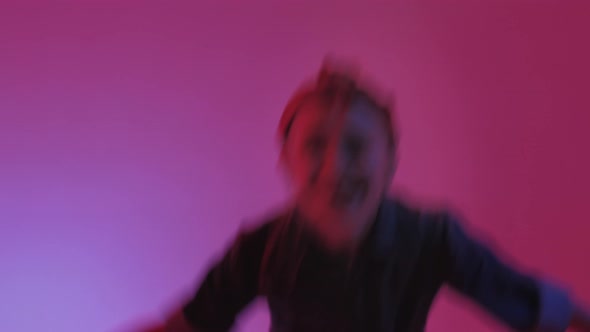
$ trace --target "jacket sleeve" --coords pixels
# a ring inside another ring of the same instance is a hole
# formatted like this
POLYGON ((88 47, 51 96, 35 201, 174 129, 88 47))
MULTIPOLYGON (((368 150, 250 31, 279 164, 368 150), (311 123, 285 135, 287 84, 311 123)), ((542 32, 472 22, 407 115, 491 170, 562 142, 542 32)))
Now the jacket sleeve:
POLYGON ((525 274, 510 266, 499 258, 489 247, 465 232, 456 217, 446 213, 442 223, 442 251, 445 274, 445 280, 451 287, 475 301, 495 317, 514 329, 518 331, 561 332, 567 330, 573 309, 573 305, 567 293, 556 284, 525 274))
POLYGON ((209 270, 200 286, 190 301, 181 309, 185 319, 194 330, 200 332, 210 332, 227 331, 231 329, 237 316, 258 294, 258 277, 261 259, 266 242, 267 230, 266 225, 253 231, 240 233, 222 258, 209 270))

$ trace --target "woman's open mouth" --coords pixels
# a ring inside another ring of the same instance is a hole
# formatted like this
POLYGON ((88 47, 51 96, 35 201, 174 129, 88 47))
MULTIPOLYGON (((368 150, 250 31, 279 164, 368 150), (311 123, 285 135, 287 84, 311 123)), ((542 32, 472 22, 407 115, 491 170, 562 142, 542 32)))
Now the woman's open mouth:
POLYGON ((364 180, 355 180, 353 181, 344 181, 338 185, 336 189, 333 191, 330 202, 332 208, 341 209, 354 207, 360 205, 363 201, 367 195, 368 187, 368 183, 364 180))

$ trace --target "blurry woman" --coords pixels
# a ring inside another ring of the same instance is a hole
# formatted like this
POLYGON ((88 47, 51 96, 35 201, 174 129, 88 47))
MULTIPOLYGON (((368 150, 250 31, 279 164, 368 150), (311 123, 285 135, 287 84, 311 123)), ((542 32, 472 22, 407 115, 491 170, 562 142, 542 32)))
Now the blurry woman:
POLYGON ((432 301, 442 285, 447 284, 480 305, 498 320, 518 331, 565 331, 570 325, 590 332, 589 316, 557 285, 520 272, 506 264, 483 244, 464 231, 456 215, 447 211, 419 208, 387 194, 396 166, 398 135, 392 108, 359 83, 353 73, 325 64, 313 82, 298 90, 288 103, 279 124, 279 137, 281 141, 281 165, 292 189, 292 204, 281 212, 262 221, 260 226, 240 233, 223 258, 213 265, 193 296, 162 326, 152 331, 229 331, 237 315, 256 297, 266 297, 271 314, 271 331, 281 332, 294 331, 345 331, 406 332, 423 331, 432 301))

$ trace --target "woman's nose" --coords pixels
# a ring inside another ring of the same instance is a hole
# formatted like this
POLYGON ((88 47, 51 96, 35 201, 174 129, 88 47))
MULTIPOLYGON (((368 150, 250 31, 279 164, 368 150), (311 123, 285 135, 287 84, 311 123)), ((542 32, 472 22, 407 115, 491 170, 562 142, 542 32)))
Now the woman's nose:
POLYGON ((345 173, 348 166, 348 162, 345 151, 340 148, 338 144, 333 144, 327 148, 322 158, 318 174, 319 179, 323 182, 332 183, 338 183, 342 177, 345 173))

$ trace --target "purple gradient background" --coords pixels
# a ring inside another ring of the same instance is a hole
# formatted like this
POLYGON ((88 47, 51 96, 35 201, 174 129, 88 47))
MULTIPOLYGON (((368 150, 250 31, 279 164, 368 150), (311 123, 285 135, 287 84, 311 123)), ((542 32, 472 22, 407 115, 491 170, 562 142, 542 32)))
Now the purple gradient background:
MULTIPOLYGON (((587 212, 590 193, 590 42, 590 4, 584 2, 546 1, 408 1, 344 4, 340 1, 290 1, 249 4, 191 1, 121 1, 1 2, 0 13, 0 331, 104 332, 157 318, 197 284, 211 260, 218 255, 245 219, 260 215, 283 200, 286 192, 276 167, 277 153, 274 131, 284 102, 302 79, 314 73, 326 52, 356 57, 370 76, 397 95, 402 133, 401 162, 395 184, 418 196, 452 202, 517 265, 566 283, 582 298, 590 300, 590 225, 587 212)), ((445 291, 435 303, 428 331, 493 331, 504 330, 471 304, 445 291)), ((259 302, 241 319, 238 331, 263 331, 268 325, 268 314, 259 302)))

